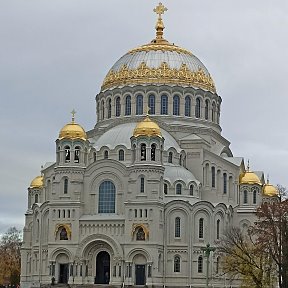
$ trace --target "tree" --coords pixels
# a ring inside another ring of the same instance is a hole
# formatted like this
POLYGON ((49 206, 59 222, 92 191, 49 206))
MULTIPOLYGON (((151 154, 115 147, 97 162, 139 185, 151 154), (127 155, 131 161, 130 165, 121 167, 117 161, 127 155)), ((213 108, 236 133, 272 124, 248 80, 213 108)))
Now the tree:
POLYGON ((242 280, 242 287, 269 288, 273 280, 273 265, 270 256, 262 246, 262 244, 254 241, 248 234, 244 234, 238 227, 232 227, 224 232, 223 236, 217 244, 217 251, 222 252, 224 256, 221 261, 222 271, 227 274, 232 278, 237 278, 242 280))
POLYGON ((265 248, 274 262, 277 266, 278 270, 278 282, 280 288, 288 288, 288 200, 283 201, 275 201, 267 203, 263 203, 257 210, 256 214, 257 214, 258 219, 254 226, 252 230, 253 235, 257 238, 257 242, 265 248))
POLYGON ((21 263, 20 258, 20 249, 22 241, 21 236, 21 232, 14 227, 12 227, 1 237, 0 244, 0 283, 8 282, 13 285, 14 284, 18 284, 20 281, 20 267, 21 263))

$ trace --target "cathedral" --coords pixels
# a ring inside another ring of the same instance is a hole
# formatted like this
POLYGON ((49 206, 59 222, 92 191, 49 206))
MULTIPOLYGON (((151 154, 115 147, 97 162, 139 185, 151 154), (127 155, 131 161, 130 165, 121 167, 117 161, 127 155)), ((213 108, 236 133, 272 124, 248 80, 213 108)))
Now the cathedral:
POLYGON ((246 230, 255 219, 254 210, 263 200, 272 201, 278 194, 278 190, 265 179, 263 172, 251 170, 242 157, 234 157, 229 147, 230 142, 221 135, 220 116, 222 99, 217 93, 216 87, 209 72, 202 62, 191 52, 166 40, 164 36, 163 14, 168 9, 160 3, 153 11, 157 14, 156 35, 152 41, 129 51, 116 62, 108 72, 96 97, 96 107, 97 122, 92 130, 85 131, 75 118, 75 111, 72 111, 72 119, 60 131, 55 143, 55 162, 49 162, 42 166, 41 174, 32 181, 28 189, 28 207, 25 217, 24 237, 21 249, 21 288, 27 288, 53 284, 84 286, 101 284, 101 287, 133 287, 139 285, 150 287, 206 287, 206 280, 212 287, 239 287, 239 282, 228 279, 221 273, 220 261, 222 256, 214 246, 227 227, 236 226, 246 230))

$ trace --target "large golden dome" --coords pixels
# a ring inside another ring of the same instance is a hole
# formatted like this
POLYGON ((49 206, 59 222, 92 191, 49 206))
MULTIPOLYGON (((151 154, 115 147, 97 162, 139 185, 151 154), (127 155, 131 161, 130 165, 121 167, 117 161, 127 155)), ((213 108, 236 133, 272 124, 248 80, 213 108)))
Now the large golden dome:
POLYGON ((149 137, 154 136, 162 137, 161 131, 160 128, 157 123, 153 122, 149 117, 148 114, 145 119, 137 124, 137 125, 134 130, 133 135, 134 137, 145 136, 149 137))
POLYGON ((43 186, 43 176, 39 176, 35 177, 32 181, 30 185, 30 188, 42 188, 43 186))
POLYGON ((73 115, 71 123, 66 124, 66 125, 60 130, 58 139, 60 140, 63 139, 72 139, 70 140, 76 139, 87 140, 87 135, 85 131, 79 124, 75 123, 74 118, 75 110, 74 112, 72 112, 73 115))
POLYGON ((189 51, 170 43, 163 38, 164 25, 161 16, 167 9, 161 3, 153 10, 159 15, 156 27, 156 38, 151 41, 151 43, 133 49, 120 58, 111 68, 105 78, 101 90, 129 85, 146 84, 169 84, 189 86, 206 90, 216 93, 216 89, 213 80, 204 64, 194 55, 189 51))
POLYGON ((268 180, 267 184, 264 185, 263 190, 263 195, 271 197, 275 196, 279 196, 279 192, 277 188, 271 184, 270 184, 268 180))
POLYGON ((239 184, 255 184, 262 185, 262 184, 258 176, 253 172, 248 170, 249 171, 246 171, 239 176, 239 184))

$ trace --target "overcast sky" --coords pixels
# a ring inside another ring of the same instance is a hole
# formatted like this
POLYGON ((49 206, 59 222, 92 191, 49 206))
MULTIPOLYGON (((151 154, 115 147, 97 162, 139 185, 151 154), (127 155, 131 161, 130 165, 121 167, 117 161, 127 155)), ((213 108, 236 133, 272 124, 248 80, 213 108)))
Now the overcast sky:
MULTIPOLYGON (((27 188, 34 177, 40 174, 40 167, 47 162, 55 160, 55 141, 61 128, 72 118, 70 112, 74 107, 77 111, 76 120, 87 130, 92 129, 96 122, 95 107, 95 97, 108 70, 121 56, 134 47, 147 43, 154 38, 156 17, 152 10, 159 1, 137 0, 0 0, 0 136, 1 142, 0 157, 1 161, 0 186, 0 234, 13 224, 22 229, 24 222, 24 214, 27 209, 27 188)), ((163 17, 165 26, 164 36, 168 40, 193 52, 209 70, 215 82, 218 94, 223 98, 221 116, 222 135, 231 141, 231 148, 235 156, 240 156, 250 160, 251 170, 261 170, 270 175, 270 183, 288 186, 288 137, 287 128, 288 116, 287 112, 288 98, 287 88, 288 78, 288 0, 237 0, 205 0, 201 1, 187 0, 162 0, 168 10, 163 17)))

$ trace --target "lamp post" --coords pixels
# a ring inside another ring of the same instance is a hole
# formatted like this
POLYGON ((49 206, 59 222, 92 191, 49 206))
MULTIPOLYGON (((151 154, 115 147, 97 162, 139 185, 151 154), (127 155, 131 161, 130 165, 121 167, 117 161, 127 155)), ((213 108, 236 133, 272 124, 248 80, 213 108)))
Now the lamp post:
POLYGON ((204 252, 204 256, 207 258, 206 265, 206 288, 208 288, 209 280, 209 263, 210 253, 215 251, 216 248, 212 247, 211 248, 209 243, 205 246, 207 247, 203 247, 200 249, 204 252))

